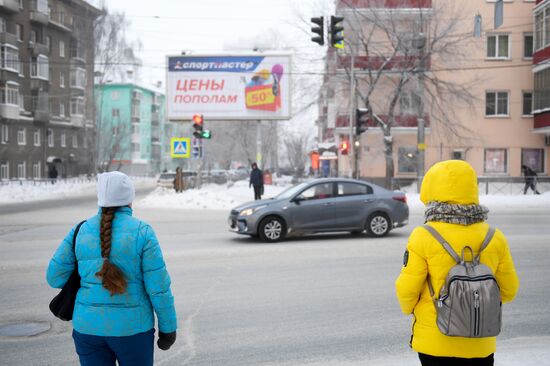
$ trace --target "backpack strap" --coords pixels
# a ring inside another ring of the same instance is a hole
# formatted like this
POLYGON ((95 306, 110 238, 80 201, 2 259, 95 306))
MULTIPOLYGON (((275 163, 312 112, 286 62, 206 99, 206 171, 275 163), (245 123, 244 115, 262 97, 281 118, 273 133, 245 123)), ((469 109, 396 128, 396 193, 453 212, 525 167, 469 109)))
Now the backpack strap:
POLYGON ((489 227, 489 229, 481 246, 478 254, 475 258, 475 262, 478 263, 479 263, 480 256, 482 251, 486 248, 494 236, 496 230, 492 227, 489 227))
POLYGON ((81 222, 76 226, 73 236, 72 245, 73 243, 73 251, 75 255, 75 261, 77 264, 76 259, 76 253, 75 249, 76 245, 76 239, 81 226, 87 221, 85 220, 81 222))
POLYGON ((438 241, 455 261, 457 263, 461 263, 461 259, 459 255, 458 255, 447 241, 432 227, 426 224, 425 224, 421 227, 424 227, 427 231, 431 233, 434 238, 438 241))

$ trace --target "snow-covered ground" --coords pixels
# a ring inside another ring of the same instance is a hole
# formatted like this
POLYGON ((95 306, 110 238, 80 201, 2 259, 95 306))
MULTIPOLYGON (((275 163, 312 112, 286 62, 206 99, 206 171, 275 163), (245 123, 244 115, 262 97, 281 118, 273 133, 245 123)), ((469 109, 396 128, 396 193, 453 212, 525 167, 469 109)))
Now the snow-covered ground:
MULTIPOLYGON (((74 197, 92 195, 96 194, 96 180, 94 176, 93 178, 81 178, 59 179, 54 185, 49 181, 17 181, 3 182, 0 185, 0 205, 32 201, 53 200, 69 197, 74 197)), ((137 188, 148 185, 155 184, 156 180, 153 178, 132 177, 137 188)))
MULTIPOLYGON (((137 201, 135 205, 139 207, 175 209, 210 209, 227 210, 253 199, 253 189, 249 188, 247 181, 243 180, 232 183, 224 184, 211 184, 203 185, 200 190, 192 189, 177 194, 171 189, 157 188, 144 198, 137 201)), ((96 184, 95 179, 76 178, 72 179, 60 180, 54 184, 47 182, 38 182, 28 181, 0 184, 0 205, 22 202, 45 200, 51 200, 95 194, 96 184)), ((480 195, 480 203, 492 209, 537 208, 550 208, 550 191, 539 195, 533 195, 511 194, 506 192, 521 192, 521 187, 515 187, 511 189, 505 189, 505 194, 500 191, 487 195, 480 195)), ((264 198, 273 197, 291 185, 291 177, 282 177, 274 180, 275 185, 265 185, 264 198)), ((418 213, 424 211, 424 206, 420 201, 414 185, 403 189, 407 193, 408 203, 412 213, 418 213)), ((133 177, 136 187, 150 186, 156 182, 153 178, 137 178, 133 177)))

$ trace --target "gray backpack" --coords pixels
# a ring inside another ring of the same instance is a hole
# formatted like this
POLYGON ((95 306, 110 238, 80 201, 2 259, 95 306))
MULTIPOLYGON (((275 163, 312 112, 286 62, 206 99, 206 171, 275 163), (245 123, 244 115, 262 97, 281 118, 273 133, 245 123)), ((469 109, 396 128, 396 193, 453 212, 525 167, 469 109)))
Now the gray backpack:
POLYGON ((458 263, 449 270, 444 284, 438 297, 434 299, 434 292, 433 285, 428 277, 428 284, 430 293, 436 307, 437 319, 437 326, 442 333, 448 336, 456 336, 473 338, 498 336, 501 329, 501 299, 499 287, 492 271, 488 266, 479 262, 480 254, 487 246, 495 234, 495 228, 490 228, 480 248, 478 255, 474 257, 473 249, 468 246, 464 247, 460 256, 455 252, 447 241, 431 226, 425 225, 423 227, 430 232, 453 258, 458 263), (472 261, 465 261, 465 251, 470 251, 472 261))

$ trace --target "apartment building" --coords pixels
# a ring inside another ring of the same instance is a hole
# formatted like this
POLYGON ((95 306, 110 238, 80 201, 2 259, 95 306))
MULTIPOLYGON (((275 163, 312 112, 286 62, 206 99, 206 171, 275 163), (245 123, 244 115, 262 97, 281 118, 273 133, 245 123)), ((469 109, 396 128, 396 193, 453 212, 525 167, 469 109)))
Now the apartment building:
POLYGON ((46 178, 55 170, 60 178, 93 172, 94 129, 92 101, 93 71, 93 41, 92 22, 100 14, 99 10, 82 0, 5 0, 0 3, 0 179, 37 179, 46 178))
MULTIPOLYGON (((384 139, 391 140, 393 145, 394 178, 413 180, 417 175, 417 161, 419 154, 417 121, 422 115, 425 126, 425 138, 424 153, 426 170, 436 162, 448 159, 463 159, 472 164, 479 176, 498 177, 521 176, 521 164, 529 165, 541 175, 548 175, 548 135, 550 131, 550 112, 541 104, 544 99, 550 108, 550 98, 545 98, 544 76, 536 76, 550 56, 550 47, 545 50, 546 41, 534 35, 533 14, 544 20, 547 7, 550 20, 550 1, 504 0, 504 23, 495 29, 494 20, 495 1, 489 0, 458 0, 451 2, 443 0, 408 0, 398 1, 344 0, 336 2, 336 14, 344 17, 346 44, 343 50, 329 49, 327 55, 327 76, 321 92, 320 116, 318 121, 320 142, 338 145, 344 140, 351 144, 350 112, 356 107, 362 107, 361 100, 350 97, 350 75, 355 75, 358 88, 369 88, 365 81, 370 71, 377 71, 385 61, 391 60, 381 69, 386 78, 371 95, 370 104, 378 111, 386 111, 396 84, 398 72, 422 55, 414 52, 392 54, 391 39, 383 32, 375 31, 369 34, 368 14, 375 13, 377 21, 394 22, 396 33, 407 36, 408 41, 415 42, 418 35, 425 35, 428 48, 432 43, 436 28, 440 30, 449 22, 454 21, 456 26, 448 37, 455 37, 456 57, 445 53, 429 55, 422 64, 424 75, 465 88, 470 96, 469 103, 461 102, 457 96, 428 94, 429 82, 421 82, 419 68, 412 70, 415 75, 397 100, 391 137, 385 136, 372 120, 368 122, 368 130, 359 136, 357 151, 359 176, 377 180, 386 174, 384 139), (443 119, 431 104, 436 97, 445 102, 447 113, 443 119), (367 32, 370 37, 368 54, 360 42, 367 32), (473 35, 476 22, 480 28, 479 35, 473 35), (378 46, 377 54, 371 51, 378 46), (354 72, 350 73, 352 62, 354 72)), ((353 155, 342 155, 339 151, 337 163, 338 175, 349 176, 354 170, 353 155)), ((380 114, 381 120, 387 120, 390 116, 380 114)), ((545 28, 540 28, 539 33, 545 35, 545 28)))
POLYGON ((105 168, 116 169, 132 175, 151 175, 160 173, 164 168, 163 156, 167 153, 170 157, 170 151, 162 148, 164 146, 169 146, 169 142, 165 142, 164 130, 169 129, 165 120, 165 95, 156 89, 140 86, 134 83, 108 83, 96 86, 97 120, 97 127, 99 162, 105 168))
POLYGON ((536 6, 533 10, 534 20, 534 49, 533 62, 534 84, 534 108, 533 112, 534 120, 533 132, 544 136, 546 146, 550 146, 550 0, 537 0, 536 6))

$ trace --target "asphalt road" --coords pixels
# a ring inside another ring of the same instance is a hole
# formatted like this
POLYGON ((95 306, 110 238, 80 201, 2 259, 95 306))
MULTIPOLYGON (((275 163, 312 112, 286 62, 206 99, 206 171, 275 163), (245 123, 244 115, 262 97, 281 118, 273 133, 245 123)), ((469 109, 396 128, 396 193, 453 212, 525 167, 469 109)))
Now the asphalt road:
MULTIPOLYGON (((146 210, 136 204, 135 215, 152 224, 158 234, 172 279, 179 321, 178 340, 169 352, 155 351, 157 365, 417 365, 416 356, 408 347, 411 320, 400 312, 394 293, 394 281, 400 270, 406 238, 414 226, 422 223, 421 214, 412 214, 410 226, 393 231, 387 238, 375 239, 342 234, 295 239, 275 244, 266 244, 228 232, 226 226, 227 212, 207 210, 146 210)), ((73 365, 78 363, 71 337, 71 324, 57 320, 49 313, 48 303, 57 292, 45 283, 45 269, 52 254, 71 226, 96 213, 95 201, 90 198, 38 204, 35 208, 0 210, 0 325, 20 321, 24 322, 41 321, 52 327, 47 332, 33 337, 0 337, 0 365, 73 365)), ((504 328, 499 338, 496 365, 549 365, 550 315, 548 308, 550 295, 550 209, 491 212, 489 221, 507 234, 521 282, 521 290, 515 302, 504 306, 504 328)))

